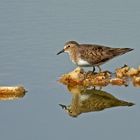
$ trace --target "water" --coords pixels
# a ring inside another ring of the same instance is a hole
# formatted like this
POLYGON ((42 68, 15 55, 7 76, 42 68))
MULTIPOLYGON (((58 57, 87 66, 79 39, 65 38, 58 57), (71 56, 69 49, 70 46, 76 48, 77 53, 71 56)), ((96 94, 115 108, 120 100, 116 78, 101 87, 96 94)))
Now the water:
POLYGON ((116 140, 121 139, 125 139, 129 140, 134 139, 139 139, 139 133, 140 125, 139 121, 140 115, 139 110, 140 106, 139 97, 140 99, 139 88, 135 88, 131 86, 127 87, 108 87, 103 90, 113 94, 118 98, 136 103, 136 105, 130 108, 114 108, 105 110, 101 112, 94 112, 87 114, 83 114, 76 119, 70 117, 62 111, 58 104, 61 103, 68 104, 72 98, 66 88, 56 81, 61 74, 68 72, 74 69, 75 67, 69 60, 67 55, 56 56, 56 53, 62 49, 65 41, 71 40, 75 40, 81 43, 97 43, 107 45, 114 47, 130 47, 135 49, 133 52, 117 58, 102 66, 103 69, 114 70, 115 67, 122 66, 126 63, 131 66, 136 67, 139 65, 139 57, 140 47, 139 38, 140 34, 139 30, 140 20, 140 11, 139 6, 140 2, 137 0, 129 1, 113 1, 109 0, 100 2, 96 0, 92 1, 88 0, 84 1, 77 0, 73 1, 42 0, 38 1, 28 0, 14 0, 10 1, 6 0, 1 0, 0 3, 0 77, 0 85, 24 85, 28 91, 28 92, 24 98, 19 100, 3 102, 0 103, 1 117, 0 124, 0 134, 2 140, 8 140, 6 139, 17 140, 32 139, 36 140, 40 139, 82 139, 112 139, 116 140))

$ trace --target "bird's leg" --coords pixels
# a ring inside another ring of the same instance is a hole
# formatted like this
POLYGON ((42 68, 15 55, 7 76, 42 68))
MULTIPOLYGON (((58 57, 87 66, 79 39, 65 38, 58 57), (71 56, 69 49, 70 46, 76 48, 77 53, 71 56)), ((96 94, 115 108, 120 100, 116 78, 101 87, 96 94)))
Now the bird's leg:
POLYGON ((94 74, 95 70, 95 66, 93 66, 93 71, 92 71, 94 74))
POLYGON ((101 73, 101 69, 99 65, 97 66, 99 70, 99 73, 101 73))

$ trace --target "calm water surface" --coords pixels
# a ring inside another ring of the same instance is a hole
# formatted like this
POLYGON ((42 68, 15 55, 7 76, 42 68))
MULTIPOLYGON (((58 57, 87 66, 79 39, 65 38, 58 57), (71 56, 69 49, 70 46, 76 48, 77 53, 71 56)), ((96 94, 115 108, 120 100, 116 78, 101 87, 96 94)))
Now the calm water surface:
POLYGON ((64 139, 82 139, 97 139, 119 140, 117 139, 138 140, 140 137, 139 129, 140 131, 140 88, 126 87, 108 87, 103 90, 113 94, 118 98, 136 103, 136 105, 130 108, 113 108, 105 110, 101 112, 94 112, 87 114, 83 114, 77 118, 72 118, 62 111, 58 104, 61 103, 67 104, 71 101, 71 96, 65 87, 57 82, 60 75, 74 69, 75 67, 69 60, 68 56, 65 54, 56 57, 56 53, 63 48, 64 42, 68 40, 76 40, 82 43, 97 43, 107 45, 114 47, 130 47, 135 49, 133 52, 117 58, 103 65, 103 69, 107 69, 113 71, 115 67, 123 66, 126 63, 131 66, 136 67, 140 64, 140 58, 139 54, 140 50, 140 40, 139 42, 140 32, 139 28, 140 22, 140 0, 128 0, 127 2, 123 0, 113 1, 109 0, 105 1, 90 0, 84 1, 77 0, 73 1, 61 0, 63 1, 51 0, 1 0, 0 3, 0 85, 24 85, 28 91, 26 95, 23 99, 14 101, 0 102, 0 125, 0 136, 2 140, 25 140, 32 139, 36 140, 41 139, 53 140, 64 139))

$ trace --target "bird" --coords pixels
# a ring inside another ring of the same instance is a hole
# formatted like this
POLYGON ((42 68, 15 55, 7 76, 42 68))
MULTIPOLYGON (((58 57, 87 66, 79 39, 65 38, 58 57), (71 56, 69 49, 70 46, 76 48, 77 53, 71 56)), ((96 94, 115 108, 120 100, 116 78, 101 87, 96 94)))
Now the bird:
POLYGON ((105 92, 107 91, 92 89, 87 89, 81 90, 81 87, 79 87, 75 86, 77 87, 72 87, 68 90, 72 93, 72 98, 71 103, 72 104, 68 105, 59 104, 62 108, 63 109, 67 112, 69 116, 74 117, 78 117, 80 114, 85 113, 99 111, 101 111, 105 109, 114 107, 123 106, 133 106, 134 104, 135 103, 125 101, 118 99, 109 93, 105 92))
POLYGON ((58 55, 64 52, 68 53, 72 62, 78 66, 81 67, 93 67, 93 73, 95 70, 95 66, 98 67, 100 73, 102 70, 100 66, 101 65, 105 63, 113 58, 124 54, 133 50, 132 48, 114 48, 102 45, 94 44, 79 44, 78 42, 74 41, 69 41, 64 44, 64 48, 56 54, 58 55))

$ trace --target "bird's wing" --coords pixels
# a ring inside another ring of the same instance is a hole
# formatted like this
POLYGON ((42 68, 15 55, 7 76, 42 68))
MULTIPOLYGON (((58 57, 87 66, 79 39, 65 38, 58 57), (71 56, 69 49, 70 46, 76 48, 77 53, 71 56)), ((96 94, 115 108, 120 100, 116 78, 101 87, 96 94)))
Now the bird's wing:
POLYGON ((80 54, 82 59, 84 59, 84 60, 89 62, 89 63, 94 65, 95 64, 103 63, 114 57, 113 53, 112 53, 114 49, 115 48, 105 47, 107 46, 98 45, 94 44, 96 45, 81 44, 79 48, 80 54))
POLYGON ((94 90, 94 94, 93 91, 87 91, 89 92, 88 94, 88 96, 90 92, 90 95, 88 99, 80 101, 83 102, 80 104, 82 104, 81 108, 82 106, 82 111, 85 112, 96 111, 100 111, 106 108, 109 108, 117 106, 121 106, 122 104, 120 103, 124 102, 118 99, 112 95, 108 93, 103 91, 100 93, 99 93, 95 91, 94 90))

